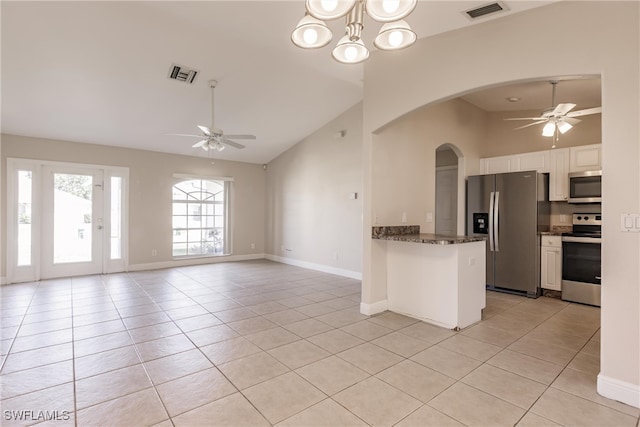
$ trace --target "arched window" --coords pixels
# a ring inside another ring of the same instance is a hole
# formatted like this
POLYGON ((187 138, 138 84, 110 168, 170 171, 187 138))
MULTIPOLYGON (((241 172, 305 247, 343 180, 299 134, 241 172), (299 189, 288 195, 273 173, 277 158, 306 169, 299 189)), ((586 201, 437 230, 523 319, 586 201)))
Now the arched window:
POLYGON ((228 240, 228 197, 230 181, 221 180, 191 179, 177 183, 173 187, 173 246, 172 253, 174 257, 203 256, 222 255, 230 253, 230 246, 228 240))

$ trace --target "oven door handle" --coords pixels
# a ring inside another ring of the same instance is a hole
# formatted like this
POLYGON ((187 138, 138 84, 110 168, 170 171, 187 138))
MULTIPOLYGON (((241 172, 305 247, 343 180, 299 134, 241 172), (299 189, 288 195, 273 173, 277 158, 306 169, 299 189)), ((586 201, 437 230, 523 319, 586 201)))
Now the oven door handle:
POLYGON ((593 244, 600 244, 601 242, 601 238, 595 237, 581 237, 567 236, 563 236, 562 238, 562 242, 582 243, 593 244))

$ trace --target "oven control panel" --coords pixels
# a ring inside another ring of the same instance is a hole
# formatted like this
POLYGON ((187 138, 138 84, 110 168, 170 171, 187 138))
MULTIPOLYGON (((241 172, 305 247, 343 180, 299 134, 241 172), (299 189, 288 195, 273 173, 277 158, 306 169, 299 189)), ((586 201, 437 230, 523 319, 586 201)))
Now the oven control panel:
POLYGON ((590 225, 601 226, 601 213, 582 213, 580 214, 573 214, 573 225, 590 225))

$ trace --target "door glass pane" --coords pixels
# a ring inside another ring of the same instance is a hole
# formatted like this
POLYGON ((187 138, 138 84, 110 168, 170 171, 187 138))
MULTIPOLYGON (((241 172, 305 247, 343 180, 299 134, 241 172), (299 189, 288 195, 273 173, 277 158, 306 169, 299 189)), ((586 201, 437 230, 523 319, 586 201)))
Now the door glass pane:
POLYGON ((92 211, 93 177, 89 175, 54 173, 54 259, 54 263, 86 262, 92 260, 92 211))
POLYGON ((122 177, 111 177, 110 224, 111 222, 110 259, 122 259, 122 240, 121 235, 122 227, 121 223, 122 213, 122 177))
POLYGON ((17 266, 26 266, 31 265, 32 239, 32 175, 32 171, 18 171, 18 247, 17 266))

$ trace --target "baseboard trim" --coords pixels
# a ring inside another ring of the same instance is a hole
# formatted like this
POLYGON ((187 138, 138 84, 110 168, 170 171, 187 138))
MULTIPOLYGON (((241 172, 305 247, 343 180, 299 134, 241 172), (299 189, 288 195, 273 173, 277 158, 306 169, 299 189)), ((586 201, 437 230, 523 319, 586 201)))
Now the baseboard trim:
POLYGON ((152 263, 136 264, 130 264, 127 271, 138 271, 153 270, 198 265, 211 264, 227 262, 241 261, 265 259, 265 253, 261 253, 259 254, 235 255, 187 259, 179 259, 152 263))
POLYGON ((298 260, 290 258, 282 257, 266 253, 265 258, 269 260, 295 266, 328 273, 358 280, 362 280, 362 273, 344 269, 298 260))
POLYGON ((388 300, 383 300, 371 304, 363 303, 360 304, 360 311, 362 314, 370 316, 379 313, 386 311, 388 308, 388 300))
POLYGON ((597 392, 604 397, 621 402, 636 408, 640 408, 640 385, 630 383, 612 378, 599 374, 597 378, 597 392))

